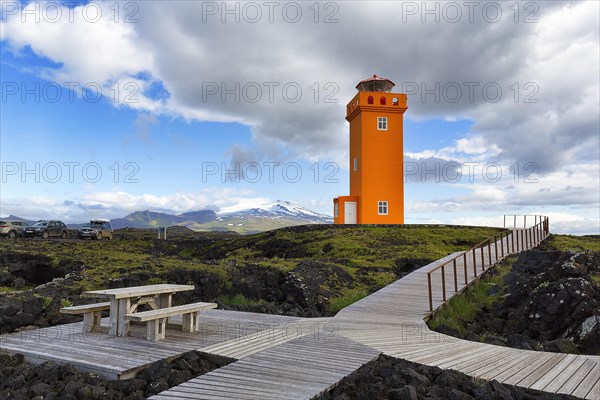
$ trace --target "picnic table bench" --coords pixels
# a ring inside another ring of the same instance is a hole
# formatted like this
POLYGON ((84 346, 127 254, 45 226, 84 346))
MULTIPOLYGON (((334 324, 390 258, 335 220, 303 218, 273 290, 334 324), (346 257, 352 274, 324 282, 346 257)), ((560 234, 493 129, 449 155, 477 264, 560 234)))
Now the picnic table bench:
POLYGON ((83 314, 83 332, 98 331, 100 327, 101 317, 102 311, 110 310, 110 302, 104 302, 98 303, 84 305, 65 307, 60 309, 60 313, 74 315, 83 314))
POLYGON ((83 296, 110 300, 106 302, 61 308, 61 313, 70 314, 83 314, 84 321, 83 332, 100 331, 102 311, 110 310, 108 333, 112 335, 121 336, 128 336, 130 322, 146 322, 148 340, 160 340, 165 338, 166 326, 170 317, 182 315, 182 332, 196 332, 199 328, 198 316, 200 311, 217 307, 216 303, 196 303, 172 307, 172 297, 175 292, 194 290, 194 285, 157 284, 151 285, 111 289, 84 292, 83 296), (152 310, 138 312, 138 308, 142 305, 147 305, 152 310))
POLYGON ((110 313, 109 334, 120 336, 127 336, 129 332, 129 321, 124 315, 135 313, 140 305, 146 304, 153 309, 171 308, 173 294, 183 291, 194 290, 194 285, 156 284, 151 285, 109 289, 84 292, 82 296, 109 300, 110 304, 110 313))
POLYGON ((204 310, 217 308, 217 304, 211 303, 200 302, 190 304, 133 313, 125 315, 125 318, 132 321, 143 322, 147 322, 147 332, 146 339, 156 341, 165 338, 167 322, 168 318, 174 316, 182 315, 182 331, 187 332, 194 332, 199 330, 199 313, 204 310))

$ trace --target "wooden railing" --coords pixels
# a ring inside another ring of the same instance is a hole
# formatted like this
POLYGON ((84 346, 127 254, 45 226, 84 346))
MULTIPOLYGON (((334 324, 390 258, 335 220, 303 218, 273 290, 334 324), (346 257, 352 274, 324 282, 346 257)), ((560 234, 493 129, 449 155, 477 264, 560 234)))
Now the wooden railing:
POLYGON ((530 222, 533 220, 533 224, 534 226, 538 224, 538 220, 540 222, 547 221, 549 217, 538 215, 504 215, 504 225, 503 223, 504 228, 511 228, 510 225, 512 219, 512 228, 516 229, 521 227, 521 219, 522 221, 522 228, 527 228, 528 217, 530 222))
MULTIPOLYGON (((533 248, 549 235, 549 220, 547 216, 533 215, 535 224, 527 229, 526 224, 527 216, 514 216, 515 226, 518 217, 524 217, 524 228, 510 228, 481 242, 462 253, 449 259, 449 260, 427 272, 429 301, 429 310, 433 313, 433 290, 432 275, 440 269, 441 275, 440 282, 442 293, 443 305, 447 300, 447 282, 446 273, 449 268, 452 275, 453 290, 456 294, 459 290, 458 269, 457 263, 461 261, 464 275, 464 287, 469 284, 469 274, 471 269, 474 280, 486 270, 509 255, 533 248)), ((505 226, 508 217, 514 217, 504 215, 505 226)))

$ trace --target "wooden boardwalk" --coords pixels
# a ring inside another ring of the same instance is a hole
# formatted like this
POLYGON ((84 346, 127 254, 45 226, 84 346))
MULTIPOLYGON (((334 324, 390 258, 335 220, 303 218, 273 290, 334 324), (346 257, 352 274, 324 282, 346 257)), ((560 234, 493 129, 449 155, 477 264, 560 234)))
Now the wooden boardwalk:
MULTIPOLYGON (((145 327, 132 326, 133 336, 125 337, 117 337, 99 333, 82 334, 82 323, 69 324, 0 336, 0 351, 23 354, 27 360, 36 363, 50 360, 60 363, 71 363, 80 370, 93 372, 108 379, 126 379, 132 377, 142 368, 161 359, 169 359, 191 351, 221 343, 244 342, 251 338, 267 338, 285 335, 285 339, 289 340, 310 333, 311 325, 325 324, 328 319, 308 323, 306 319, 273 315, 220 310, 209 310, 201 313, 202 327, 199 332, 185 333, 175 329, 168 329, 165 340, 154 342, 143 339, 145 327)), ((107 317, 102 324, 108 327, 109 322, 107 317)))
MULTIPOLYGON (((584 399, 600 399, 600 357, 528 351, 467 341, 430 331, 424 321, 429 313, 428 282, 427 273, 455 255, 451 255, 409 274, 396 282, 345 308, 332 318, 308 319, 218 310, 211 310, 201 313, 203 330, 192 334, 168 329, 166 341, 152 342, 134 337, 117 338, 101 334, 82 336, 80 323, 0 336, 0 350, 24 354, 28 360, 40 362, 47 360, 72 363, 80 369, 93 371, 111 379, 128 378, 152 362, 177 356, 191 350, 231 360, 230 364, 161 393, 153 399, 309 399, 336 385, 341 379, 382 353, 422 364, 457 370, 474 377, 489 379, 534 390, 569 394, 584 399)), ((472 254, 457 259, 456 279, 452 268, 446 269, 445 282, 447 299, 464 289, 474 278, 472 254)), ((487 267, 502 257, 483 249, 474 251, 478 275, 487 267)), ((440 269, 432 274, 432 303, 435 310, 444 303, 440 269)), ((504 242, 505 250, 517 253, 517 249, 504 242)), ((535 243, 527 243, 526 248, 532 247, 535 243)))
MULTIPOLYGON (((427 272, 454 256, 452 255, 413 272, 396 282, 344 309, 333 318, 331 323, 339 325, 341 334, 388 355, 427 365, 456 370, 472 376, 540 391, 568 394, 585 399, 600 400, 600 356, 574 355, 523 350, 463 340, 429 330, 424 320, 428 312, 427 272)), ((464 289, 464 265, 461 256, 458 263, 457 273, 458 292, 464 289)), ((433 285, 436 289, 433 296, 434 308, 438 308, 443 302, 440 286, 433 285)), ((449 297, 455 294, 453 277, 451 273, 446 286, 451 288, 449 297)), ((472 271, 472 254, 467 254, 467 271, 472 271)), ((488 267, 488 253, 484 252, 484 258, 488 267)), ((476 251, 477 262, 481 259, 480 251, 476 251)), ((468 282, 473 281, 473 274, 468 274, 468 282)), ((492 264, 496 261, 493 253, 492 264)), ((534 243, 528 243, 528 247, 532 247, 534 243)), ((439 275, 435 281, 441 282, 439 275)))
POLYGON ((150 398, 155 400, 192 399, 219 400, 232 399, 277 399, 296 400, 309 399, 323 392, 363 365, 377 358, 380 352, 339 335, 327 335, 321 336, 307 335, 254 354, 221 368, 198 377, 150 398))
MULTIPOLYGON (((457 255, 457 252, 422 268, 369 296, 343 309, 324 326, 336 342, 316 342, 309 336, 280 344, 277 339, 271 341, 261 338, 221 343, 203 348, 203 352, 220 354, 241 360, 161 393, 152 399, 308 399, 335 385, 344 376, 360 366, 360 357, 347 359, 342 370, 335 369, 339 362, 330 363, 337 354, 354 355, 359 343, 380 353, 432 366, 459 371, 475 377, 490 379, 534 390, 568 394, 585 399, 600 399, 600 357, 527 351, 467 341, 430 331, 424 321, 429 312, 427 272, 457 255), (340 375, 322 374, 323 367, 328 371, 337 371, 340 375), (309 351, 300 351, 299 343, 303 343, 309 351), (317 374, 311 374, 315 366, 319 367, 317 374), (345 342, 340 338, 349 338, 352 342, 345 342), (263 354, 267 354, 267 359, 262 359, 263 354)), ((457 260, 456 285, 453 271, 446 276, 447 298, 463 290, 474 278, 472 252, 457 260)), ((494 244, 483 250, 474 250, 478 275, 501 258, 496 252, 494 244)), ((433 276, 433 303, 435 309, 443 304, 440 269, 433 276)), ((518 252, 510 235, 503 244, 506 253, 518 252)), ((536 243, 528 242, 525 247, 533 247, 536 243)), ((366 361, 371 354, 367 351, 364 355, 366 361)))

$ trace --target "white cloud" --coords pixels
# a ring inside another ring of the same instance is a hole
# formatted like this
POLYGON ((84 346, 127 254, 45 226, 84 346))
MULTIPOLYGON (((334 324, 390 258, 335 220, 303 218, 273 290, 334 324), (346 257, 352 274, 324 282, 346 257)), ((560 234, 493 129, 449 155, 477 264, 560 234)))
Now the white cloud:
POLYGON ((273 203, 273 199, 258 195, 254 192, 249 190, 238 190, 211 187, 198 192, 188 193, 181 192, 162 196, 151 194, 135 194, 119 191, 92 192, 69 200, 59 200, 49 197, 34 197, 23 199, 2 199, 2 206, 0 214, 4 216, 11 215, 32 219, 40 219, 57 218, 69 223, 82 222, 92 217, 119 218, 136 211, 147 210, 177 214, 189 211, 194 211, 208 208, 218 212, 232 212, 254 207, 258 207, 273 203))
POLYGON ((57 69, 45 69, 48 78, 60 81, 99 82, 106 87, 113 82, 133 82, 140 87, 139 101, 125 105, 136 109, 175 114, 190 119, 240 122, 251 126, 257 151, 272 151, 278 147, 310 160, 325 158, 335 159, 346 152, 346 126, 343 120, 344 104, 353 96, 355 83, 375 72, 404 83, 416 82, 420 92, 409 97, 408 118, 442 117, 451 120, 467 118, 477 121, 470 136, 458 140, 456 150, 473 155, 501 152, 503 158, 536 161, 552 170, 562 162, 571 162, 582 154, 579 144, 588 140, 597 145, 598 105, 598 2, 546 2, 539 4, 538 23, 513 23, 511 10, 504 7, 504 17, 499 23, 487 23, 479 17, 473 24, 464 19, 457 23, 421 23, 419 15, 402 22, 402 2, 340 3, 335 24, 314 23, 310 9, 304 7, 305 18, 294 24, 286 22, 277 12, 275 23, 266 22, 266 15, 259 23, 235 22, 232 15, 222 24, 220 14, 207 16, 201 2, 170 3, 155 1, 138 3, 137 24, 115 23, 111 3, 102 3, 103 17, 99 22, 91 24, 83 20, 78 5, 75 23, 63 18, 57 23, 21 23, 18 15, 10 16, 2 26, 2 37, 17 51, 28 45, 38 54, 61 64, 57 69), (422 98, 422 84, 431 89, 436 81, 442 86, 456 81, 465 90, 458 102, 434 101, 434 96, 422 98), (504 89, 501 101, 494 103, 484 100, 481 91, 485 83, 496 83, 504 89), (168 98, 152 99, 147 90, 153 82, 160 82, 169 94, 168 98), (302 95, 298 102, 285 101, 285 84, 300 87, 302 95), (469 98, 464 82, 477 82, 474 100, 469 98), (524 103, 524 98, 535 90, 539 104, 524 103), (255 92, 244 87, 263 91, 257 102, 248 101, 255 92), (207 86, 216 83, 217 94, 207 96, 207 86), (238 94, 223 95, 223 89, 233 89, 238 94), (403 38, 396 41, 378 40, 373 38, 403 38), (327 95, 339 103, 324 102, 327 95), (269 99, 269 88, 273 88, 274 100, 269 99), (458 43, 462 45, 443 46, 439 43, 458 43), (517 102, 514 86, 520 87, 517 102), (529 81, 537 86, 526 87, 529 81))
MULTIPOLYGON (((517 217, 517 227, 522 227, 525 222, 528 228, 535 223, 535 215, 543 215, 549 217, 551 233, 560 234, 585 235, 588 234, 600 234, 600 219, 596 218, 592 216, 588 217, 573 213, 559 212, 537 212, 533 209, 528 215, 526 219, 520 213, 517 217)), ((496 215, 487 217, 466 217, 450 218, 449 224, 473 226, 481 226, 504 227, 504 215, 496 215)), ((510 228, 515 224, 511 214, 509 215, 505 226, 510 228)))
POLYGON ((52 22, 54 15, 43 11, 50 5, 54 8, 58 2, 33 1, 22 7, 22 11, 3 18, 1 39, 6 41, 10 50, 18 54, 28 45, 38 55, 59 64, 59 67, 45 67, 38 70, 39 75, 49 81, 68 87, 72 87, 77 95, 81 95, 84 86, 94 92, 89 96, 93 98, 98 93, 112 100, 115 104, 143 110, 156 111, 160 108, 160 101, 155 101, 144 95, 152 81, 139 78, 140 74, 155 76, 153 52, 138 35, 134 24, 114 23, 114 13, 109 9, 112 4, 99 2, 93 4, 86 21, 84 14, 87 5, 79 5, 70 9, 64 5, 60 9, 61 18, 56 22, 52 22), (96 6, 100 9, 100 17, 96 22, 95 13, 96 6), (36 9, 38 17, 37 22, 35 17, 36 9))
MULTIPOLYGON (((121 91, 116 105, 144 112, 169 114, 187 119, 240 122, 251 126, 253 147, 231 147, 231 160, 267 157, 278 159, 296 155, 309 160, 328 159, 346 166, 347 136, 344 105, 353 95, 356 82, 376 72, 399 83, 417 82, 419 89, 454 82, 478 82, 473 101, 469 99, 465 90, 457 103, 422 95, 422 90, 409 97, 406 117, 417 120, 435 118, 475 120, 472 130, 448 147, 407 154, 407 159, 429 161, 499 161, 505 168, 517 160, 522 168, 527 161, 537 164, 539 184, 524 184, 522 170, 518 183, 502 182, 493 187, 480 180, 462 187, 471 193, 409 205, 408 210, 469 210, 476 212, 490 208, 571 206, 578 207, 598 207, 599 105, 600 98, 599 19, 599 2, 540 2, 539 23, 514 23, 509 8, 501 22, 421 23, 419 16, 402 22, 402 2, 340 2, 337 24, 316 24, 309 17, 294 25, 278 18, 276 23, 221 23, 219 15, 203 22, 202 2, 152 2, 139 2, 138 24, 113 23, 110 3, 101 3, 105 11, 101 20, 93 25, 80 18, 82 5, 75 8, 76 22, 63 18, 59 23, 22 23, 18 14, 2 23, 1 37, 15 53, 29 46, 37 54, 55 62, 59 66, 42 68, 38 73, 54 82, 98 82, 109 97, 116 82, 121 91), (480 91, 485 83, 497 83, 503 91, 499 102, 486 101, 480 91), (283 89, 286 84, 302 89, 302 97, 296 102, 286 101, 283 89), (125 85, 130 82, 140 89, 133 104, 125 102, 125 85), (243 90, 259 87, 263 91, 257 102, 247 101, 251 93, 243 90), (153 85, 161 84, 165 92, 161 97, 151 95, 153 85), (222 88, 234 88, 235 94, 222 96, 222 88), (215 95, 207 95, 208 87, 219 90, 215 95), (273 87, 274 101, 269 100, 269 88, 273 87), (338 103, 324 102, 328 94, 338 103), (538 103, 525 102, 527 95, 538 103)), ((233 205, 228 199, 203 193, 165 196, 114 194, 80 199, 85 206, 133 208, 168 207, 182 211, 195 204, 233 205)), ((141 138, 147 138, 151 123, 139 127, 141 138)))

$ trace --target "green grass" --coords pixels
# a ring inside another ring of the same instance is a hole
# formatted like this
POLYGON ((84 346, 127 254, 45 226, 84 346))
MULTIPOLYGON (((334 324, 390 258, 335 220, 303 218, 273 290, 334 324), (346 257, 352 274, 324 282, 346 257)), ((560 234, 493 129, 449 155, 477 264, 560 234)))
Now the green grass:
POLYGON ((462 334, 465 330, 465 322, 472 320, 480 309, 486 305, 490 305, 502 296, 503 279, 512 270, 512 264, 516 261, 516 257, 510 257, 505 260, 486 273, 483 277, 476 281, 463 292, 453 297, 442 307, 438 311, 428 323, 429 327, 434 330, 443 325, 453 328, 462 334), (489 296, 489 289, 497 285, 500 290, 495 296, 489 296))
POLYGON ((576 252, 588 250, 595 251, 600 251, 600 236, 583 236, 559 235, 551 234, 546 240, 544 244, 548 248, 560 251, 574 251, 576 252))
POLYGON ((50 305, 53 299, 52 297, 44 296, 38 296, 36 295, 40 300, 42 304, 42 308, 45 309, 50 305))
POLYGON ((167 283, 169 273, 178 270, 200 271, 217 276, 220 289, 232 288, 231 269, 249 263, 267 268, 275 268, 286 273, 294 269, 302 260, 314 260, 337 266, 354 278, 350 284, 341 285, 324 278, 321 286, 330 292, 330 309, 337 310, 396 280, 396 260, 412 258, 428 263, 454 252, 464 250, 490 236, 498 233, 500 229, 490 228, 434 225, 374 226, 305 226, 298 233, 290 229, 283 229, 244 236, 227 234, 199 233, 177 240, 158 241, 149 236, 152 232, 128 230, 116 234, 116 240, 94 241, 22 240, 0 242, 0 253, 44 254, 52 265, 67 271, 82 268, 83 279, 74 284, 74 290, 96 290, 106 288, 111 280, 138 273, 145 278, 147 283, 167 283))
POLYGON ((9 293, 17 291, 21 290, 12 287, 4 286, 0 286, 0 293, 9 293))
POLYGON ((64 298, 60 301, 62 309, 63 308, 66 307, 70 307, 74 304, 68 299, 64 299, 64 298))

